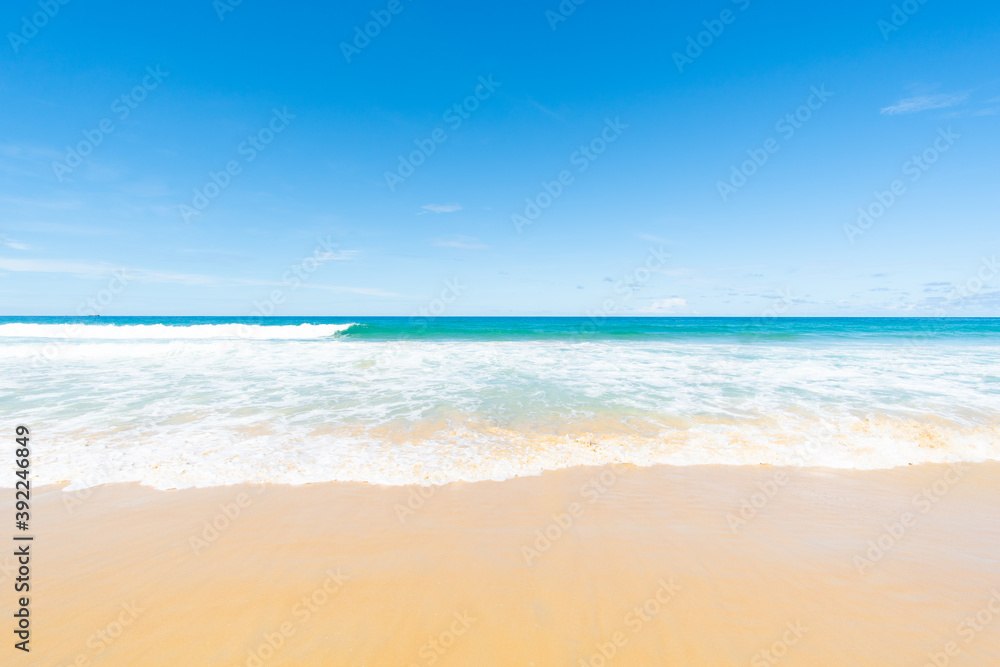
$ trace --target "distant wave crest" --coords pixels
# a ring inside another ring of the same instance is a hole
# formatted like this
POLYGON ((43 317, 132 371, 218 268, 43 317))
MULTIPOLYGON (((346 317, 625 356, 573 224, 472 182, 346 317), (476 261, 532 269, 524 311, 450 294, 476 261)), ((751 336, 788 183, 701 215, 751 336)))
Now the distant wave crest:
POLYGON ((187 339, 305 340, 320 339, 338 335, 355 325, 354 323, 336 324, 260 325, 238 323, 173 326, 161 324, 133 325, 7 323, 0 325, 0 338, 43 338, 112 340, 187 339))

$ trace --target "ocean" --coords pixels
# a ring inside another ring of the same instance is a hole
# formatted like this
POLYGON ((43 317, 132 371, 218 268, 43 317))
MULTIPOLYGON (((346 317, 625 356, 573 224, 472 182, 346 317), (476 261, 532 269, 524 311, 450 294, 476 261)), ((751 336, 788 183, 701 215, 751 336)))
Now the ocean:
POLYGON ((921 463, 1000 460, 1000 318, 440 318, 0 317, 0 415, 11 430, 20 423, 32 428, 35 484, 69 482, 72 489, 113 482, 138 482, 159 488, 224 485, 244 482, 297 484, 335 480, 397 485, 505 479, 580 465, 773 465, 873 469, 921 463))

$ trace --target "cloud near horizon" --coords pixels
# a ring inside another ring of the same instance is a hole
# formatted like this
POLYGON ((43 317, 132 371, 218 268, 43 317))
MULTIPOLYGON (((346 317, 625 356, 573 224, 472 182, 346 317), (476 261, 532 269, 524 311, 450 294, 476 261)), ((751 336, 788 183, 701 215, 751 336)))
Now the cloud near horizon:
POLYGON ((679 308, 685 308, 688 306, 686 299, 679 297, 673 297, 669 298, 656 300, 646 307, 636 312, 653 314, 656 313, 667 313, 679 308))

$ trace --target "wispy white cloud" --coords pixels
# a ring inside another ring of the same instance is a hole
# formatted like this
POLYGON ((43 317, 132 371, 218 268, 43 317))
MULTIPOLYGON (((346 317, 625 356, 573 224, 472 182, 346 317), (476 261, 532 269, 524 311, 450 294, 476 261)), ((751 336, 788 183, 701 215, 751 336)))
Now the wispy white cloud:
POLYGON ((696 278, 698 272, 690 268, 678 267, 669 269, 653 268, 648 270, 654 273, 665 275, 677 278, 696 278))
POLYGON ((37 159, 45 161, 62 158, 63 154, 55 149, 24 145, 0 144, 0 156, 5 157, 28 159, 37 159))
POLYGON ((144 179, 144 180, 123 184, 118 188, 122 193, 131 196, 141 198, 154 198, 167 196, 174 193, 165 181, 154 179, 144 179))
POLYGON ((114 271, 122 271, 130 279, 144 282, 175 283, 194 285, 217 284, 219 279, 209 275, 171 273, 129 268, 117 265, 41 259, 28 259, 0 258, 0 270, 15 272, 62 274, 91 278, 109 277, 114 271))
POLYGON ((243 256, 243 253, 231 250, 218 249, 214 248, 180 248, 178 252, 189 255, 202 256, 207 256, 211 258, 226 257, 238 257, 243 256))
MULTIPOLYGON (((317 285, 305 283, 301 287, 341 293, 350 293, 376 297, 393 298, 406 298, 405 295, 387 291, 377 288, 343 286, 325 285, 317 285)), ((281 283, 275 283, 277 286, 281 283)))
POLYGON ((565 119, 561 115, 552 110, 538 102, 533 99, 529 98, 528 102, 534 107, 545 114, 551 116, 557 120, 562 121, 565 119))
POLYGON ((902 99, 894 104, 881 109, 881 115, 897 115, 914 113, 927 110, 947 108, 964 102, 968 97, 969 93, 958 93, 954 94, 943 94, 923 95, 902 99))
MULTIPOLYGON (((4 227, 9 230, 29 232, 35 234, 57 234, 62 236, 69 235, 109 235, 114 233, 109 229, 90 227, 82 224, 76 225, 34 221, 23 221, 5 222, 4 227)), ((172 209, 171 214, 176 215, 176 209, 172 209)))
POLYGON ((643 240, 650 242, 662 244, 667 244, 671 243, 669 240, 656 235, 645 233, 638 233, 637 237, 643 240))
POLYGON ((440 204, 432 204, 434 203, 422 206, 422 212, 431 212, 439 214, 442 213, 450 213, 462 210, 462 206, 456 203, 440 204))
POLYGON ((3 245, 12 249, 19 250, 27 250, 31 248, 28 245, 14 240, 9 238, 4 237, 0 237, 0 241, 3 245))
POLYGON ((359 252, 355 250, 336 250, 338 251, 326 252, 319 252, 315 253, 315 258, 320 261, 348 261, 354 258, 359 252))
POLYGON ((224 281, 219 278, 214 276, 199 274, 186 274, 129 269, 123 269, 124 273, 131 279, 135 279, 141 282, 168 283, 180 284, 192 286, 195 285, 216 285, 224 281))
POLYGON ((0 201, 15 206, 22 206, 29 209, 36 209, 77 210, 82 208, 82 202, 75 200, 58 200, 51 198, 40 198, 34 199, 22 197, 2 197, 0 201))
POLYGON ((97 276, 106 275, 116 268, 108 265, 104 265, 41 259, 28 259, 0 258, 0 270, 15 272, 54 273, 61 273, 82 276, 97 276))
POLYGON ((433 244, 434 246, 441 247, 468 249, 484 249, 490 247, 481 243, 476 239, 469 237, 459 237, 451 239, 436 239, 433 244))
MULTIPOLYGON (((288 283, 240 278, 232 278, 200 274, 164 272, 130 268, 117 265, 41 259, 26 259, 0 258, 0 271, 63 274, 89 278, 107 278, 117 271, 122 271, 128 280, 140 282, 179 284, 191 286, 233 286, 288 287, 288 283)), ((407 298, 403 295, 378 288, 316 284, 305 282, 296 286, 300 288, 387 298, 407 298)), ((340 251, 346 255, 356 251, 340 251)), ((345 259, 345 257, 336 256, 331 259, 345 259)))

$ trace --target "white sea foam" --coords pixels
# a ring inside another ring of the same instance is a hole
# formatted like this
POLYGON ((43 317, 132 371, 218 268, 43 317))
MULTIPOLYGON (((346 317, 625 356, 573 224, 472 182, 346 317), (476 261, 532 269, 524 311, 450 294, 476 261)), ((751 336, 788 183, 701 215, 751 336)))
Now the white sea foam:
POLYGON ((124 325, 7 323, 0 325, 0 338, 35 338, 131 340, 243 339, 252 340, 297 340, 327 338, 342 332, 355 324, 252 325, 236 323, 175 326, 161 324, 139 325, 124 325))
POLYGON ((286 330, 263 340, 193 334, 161 340, 132 331, 131 339, 71 338, 64 340, 10 338, 0 343, 0 372, 6 392, 0 396, 2 422, 32 427, 36 484, 70 481, 75 488, 111 482, 135 481, 162 488, 253 482, 300 483, 339 480, 392 484, 495 480, 577 465, 629 464, 767 464, 871 469, 918 463, 1000 459, 1000 350, 995 346, 814 345, 531 341, 527 342, 294 340, 294 330, 313 338, 331 336, 349 325, 301 325, 305 327, 258 327, 286 330))

